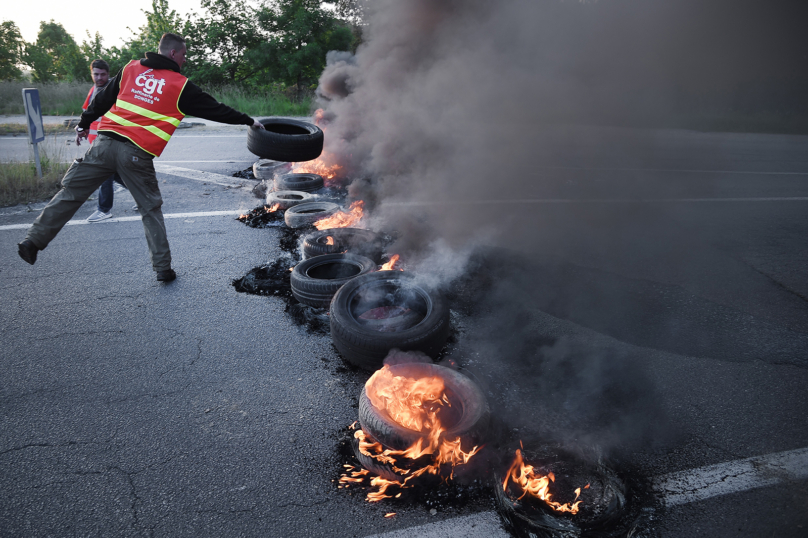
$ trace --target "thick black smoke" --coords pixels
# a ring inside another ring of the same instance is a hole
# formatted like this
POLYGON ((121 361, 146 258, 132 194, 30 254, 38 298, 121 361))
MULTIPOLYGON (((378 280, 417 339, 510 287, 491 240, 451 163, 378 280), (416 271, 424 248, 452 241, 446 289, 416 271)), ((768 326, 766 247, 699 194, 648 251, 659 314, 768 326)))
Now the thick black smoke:
POLYGON ((401 232, 400 249, 412 262, 439 238, 451 247, 492 240, 509 232, 514 223, 487 217, 480 204, 490 200, 520 200, 525 197, 584 197, 597 193, 590 184, 571 189, 559 166, 581 166, 593 158, 624 168, 641 167, 649 154, 665 150, 641 139, 642 148, 613 144, 608 131, 574 129, 574 125, 606 125, 691 127, 732 114, 785 114, 791 117, 808 117, 808 77, 803 57, 808 51, 798 22, 806 10, 784 0, 767 2, 672 0, 608 0, 581 2, 570 0, 375 0, 367 3, 363 42, 356 54, 331 53, 318 90, 329 120, 326 149, 352 162, 357 177, 373 179, 353 183, 355 197, 384 203, 386 210, 374 212, 377 227, 401 232))
MULTIPOLYGON (((577 241, 594 252, 622 249, 660 265, 655 246, 666 238, 665 252, 679 260, 684 249, 663 229, 636 226, 655 209, 576 205, 560 210, 534 200, 627 197, 646 195, 629 191, 616 194, 597 181, 582 182, 565 174, 564 169, 594 162, 624 169, 641 168, 650 155, 657 157, 666 149, 644 134, 621 134, 622 145, 612 139, 614 130, 578 126, 693 127, 734 114, 784 114, 807 119, 808 74, 802 56, 808 52, 800 26, 805 10, 785 1, 607 0, 586 2, 550 0, 375 0, 367 2, 363 42, 355 54, 331 53, 318 90, 328 121, 325 149, 350 162, 357 175, 350 192, 372 206, 372 228, 399 234, 394 248, 407 265, 435 285, 445 285, 466 272, 473 253, 483 245, 514 245, 530 255, 541 254, 536 245, 563 256, 567 244, 577 241), (533 240, 515 244, 514 231, 533 240), (554 218, 543 218, 552 207, 554 218), (632 230, 630 246, 625 231, 632 230)), ((529 287, 499 285, 497 300, 490 303, 492 320, 509 319, 511 323, 486 333, 479 346, 490 348, 491 359, 517 366, 521 376, 541 372, 535 383, 547 417, 554 402, 564 402, 567 420, 577 416, 584 428, 612 441, 646 436, 645 425, 657 419, 641 367, 611 351, 588 351, 575 342, 533 342, 515 317, 498 314, 529 306, 529 287), (596 414, 605 408, 620 411, 603 418, 596 414)), ((632 307, 629 301, 615 292, 612 304, 632 307)), ((676 197, 675 185, 663 194, 676 197)))

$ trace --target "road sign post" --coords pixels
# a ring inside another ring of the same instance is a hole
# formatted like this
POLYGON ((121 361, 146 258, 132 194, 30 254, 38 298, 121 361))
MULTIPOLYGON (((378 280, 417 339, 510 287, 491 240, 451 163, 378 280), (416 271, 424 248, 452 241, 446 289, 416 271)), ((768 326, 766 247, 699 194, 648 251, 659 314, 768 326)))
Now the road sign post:
POLYGON ((45 136, 42 119, 38 89, 34 88, 24 88, 22 92, 27 122, 29 142, 33 145, 33 149, 38 177, 42 177, 41 165, 38 148, 38 143, 44 141, 45 136))

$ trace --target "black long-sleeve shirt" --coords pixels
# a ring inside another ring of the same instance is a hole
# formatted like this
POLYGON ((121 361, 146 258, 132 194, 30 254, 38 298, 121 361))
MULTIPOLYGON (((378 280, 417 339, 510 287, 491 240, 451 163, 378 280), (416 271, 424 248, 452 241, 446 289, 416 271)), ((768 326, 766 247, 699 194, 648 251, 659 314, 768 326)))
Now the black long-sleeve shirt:
MULTIPOLYGON (((251 117, 215 100, 212 96, 205 92, 191 81, 187 81, 178 101, 178 106, 181 112, 185 114, 223 123, 239 125, 253 125, 254 121, 251 117)), ((93 121, 108 112, 115 103, 120 90, 121 70, 116 75, 101 91, 97 92, 87 110, 82 113, 79 124, 80 128, 87 129, 93 121)), ((154 69, 168 69, 180 73, 180 66, 168 57, 156 53, 146 52, 146 58, 140 60, 141 65, 154 69)), ((114 132, 99 130, 106 135, 123 141, 128 141, 114 132)))

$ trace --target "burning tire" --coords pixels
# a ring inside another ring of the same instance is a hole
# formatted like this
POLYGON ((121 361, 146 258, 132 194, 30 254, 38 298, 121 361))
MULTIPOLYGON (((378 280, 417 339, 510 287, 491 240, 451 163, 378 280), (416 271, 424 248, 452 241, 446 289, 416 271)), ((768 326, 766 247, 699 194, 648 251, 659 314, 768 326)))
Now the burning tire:
POLYGON ((291 286, 294 297, 301 303, 317 308, 327 308, 338 289, 351 279, 375 270, 376 264, 368 258, 351 254, 330 254, 306 260, 296 265, 291 273, 291 286))
POLYGON ((321 219, 331 216, 339 210, 338 204, 327 202, 308 202, 296 205, 287 210, 284 215, 285 223, 291 228, 298 228, 312 224, 321 219))
POLYGON ((309 202, 313 197, 311 194, 300 191, 274 191, 267 194, 266 200, 268 205, 272 206, 276 204, 279 206, 279 209, 286 210, 298 204, 309 202))
MULTIPOLYGON (((476 384, 464 375, 449 368, 433 364, 421 363, 406 363, 386 367, 392 375, 416 379, 434 377, 442 379, 449 405, 440 408, 441 423, 445 429, 441 434, 442 439, 453 441, 459 437, 462 446, 467 449, 482 445, 489 423, 489 407, 481 390, 476 384)), ((366 385, 361 392, 359 403, 359 421, 363 431, 384 446, 396 450, 405 450, 414 445, 423 438, 424 433, 405 427, 393 420, 387 412, 373 405, 366 385)))
POLYGON ((275 189, 279 191, 288 190, 308 192, 314 192, 324 187, 324 181, 321 175, 306 173, 291 173, 276 177, 274 181, 275 185, 275 189))
POLYGON ((311 233, 304 238, 303 249, 304 258, 311 258, 322 255, 347 252, 367 257, 380 264, 384 249, 384 239, 373 231, 356 228, 332 228, 311 233))
POLYGON ((288 162, 300 162, 316 159, 322 153, 324 136, 322 130, 317 126, 296 120, 277 118, 259 120, 267 130, 249 129, 247 136, 247 149, 260 158, 288 162))
POLYGON ((396 271, 380 271, 358 277, 345 284, 335 295, 331 304, 331 333, 333 342, 343 357, 350 362, 367 370, 375 370, 380 368, 389 351, 395 348, 405 351, 418 350, 434 358, 445 345, 449 332, 449 309, 446 300, 440 293, 428 291, 417 284, 415 274, 396 271))
POLYGON ((628 506, 626 486, 615 473, 599 462, 593 463, 569 453, 554 451, 546 447, 543 451, 517 450, 515 459, 507 473, 494 473, 497 509, 507 529, 520 538, 535 537, 564 538, 585 535, 594 535, 606 538, 615 538, 619 536, 633 536, 638 522, 636 511, 628 506))

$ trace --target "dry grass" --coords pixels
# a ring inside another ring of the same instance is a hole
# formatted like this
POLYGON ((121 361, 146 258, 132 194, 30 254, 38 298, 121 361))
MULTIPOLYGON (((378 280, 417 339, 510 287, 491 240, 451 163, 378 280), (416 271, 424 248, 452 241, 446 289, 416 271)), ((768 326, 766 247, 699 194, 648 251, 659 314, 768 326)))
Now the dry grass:
MULTIPOLYGON (((0 135, 27 135, 27 128, 25 124, 5 123, 0 125, 0 135)), ((43 124, 46 135, 51 134, 61 134, 74 131, 73 129, 61 124, 43 124)))
POLYGON ((8 81, 1 81, 0 86, 0 114, 10 115, 15 114, 24 114, 24 107, 22 97, 22 88, 38 88, 43 115, 80 115, 82 111, 82 105, 92 83, 82 82, 66 82, 47 84, 30 82, 8 81))
POLYGON ((33 160, 26 162, 0 162, 0 206, 8 206, 23 203, 30 203, 50 199, 61 187, 60 181, 70 164, 61 162, 64 158, 58 150, 56 155, 52 155, 45 151, 40 151, 40 161, 43 175, 42 179, 37 177, 35 164, 33 160))
MULTIPOLYGON (((38 88, 43 115, 72 115, 77 116, 81 114, 81 107, 91 84, 86 82, 66 82, 47 84, 30 82, 2 81, 0 85, 0 114, 24 114, 22 88, 38 88)), ((311 112, 311 98, 307 97, 297 102, 292 101, 284 92, 277 88, 259 89, 230 85, 203 88, 218 100, 252 116, 308 116, 311 112)))

